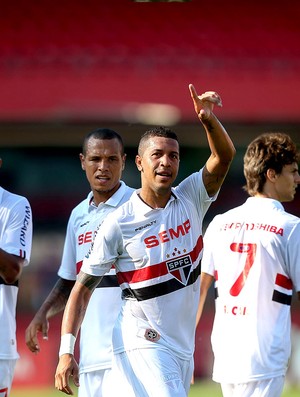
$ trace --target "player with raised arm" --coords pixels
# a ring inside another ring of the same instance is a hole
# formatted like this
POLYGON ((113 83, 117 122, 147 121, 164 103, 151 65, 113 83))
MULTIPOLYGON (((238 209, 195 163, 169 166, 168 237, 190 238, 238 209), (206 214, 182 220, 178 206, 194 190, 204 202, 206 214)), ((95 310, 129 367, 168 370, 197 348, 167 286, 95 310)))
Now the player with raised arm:
POLYGON ((189 85, 190 92, 196 112, 206 132, 211 154, 203 168, 187 177, 174 189, 172 185, 177 176, 179 167, 179 145, 176 134, 168 128, 153 128, 144 134, 139 143, 136 165, 141 174, 141 188, 133 194, 130 200, 106 218, 95 239, 92 251, 84 261, 83 266, 67 304, 63 317, 60 356, 55 378, 56 387, 68 395, 72 393, 69 383, 70 375, 76 382, 78 378, 77 365, 73 355, 74 343, 94 288, 111 266, 115 265, 119 283, 122 289, 124 301, 113 332, 113 344, 114 352, 112 373, 116 382, 111 386, 110 395, 177 397, 187 397, 193 370, 193 360, 196 313, 199 298, 200 264, 202 253, 202 226, 203 218, 211 203, 217 196, 235 153, 234 147, 227 133, 213 112, 214 105, 221 105, 219 94, 210 91, 198 96, 194 87, 189 85))
POLYGON ((205 232, 198 319, 201 315, 210 284, 215 280, 215 304, 216 308, 212 334, 212 344, 214 355, 213 380, 220 383, 224 397, 279 397, 282 392, 291 349, 291 321, 290 312, 293 288, 297 291, 300 300, 300 219, 284 210, 282 203, 293 200, 300 177, 298 171, 298 156, 296 146, 287 134, 277 132, 262 134, 250 143, 244 157, 244 173, 247 183, 245 188, 250 196, 244 204, 215 217, 205 232))

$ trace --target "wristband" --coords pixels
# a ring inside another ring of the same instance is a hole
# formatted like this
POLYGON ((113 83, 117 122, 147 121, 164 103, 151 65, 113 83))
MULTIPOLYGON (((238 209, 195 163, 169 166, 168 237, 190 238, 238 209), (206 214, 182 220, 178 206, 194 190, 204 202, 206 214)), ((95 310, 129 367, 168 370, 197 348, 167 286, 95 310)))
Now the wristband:
POLYGON ((68 333, 61 336, 61 340, 59 352, 59 356, 63 355, 64 354, 74 354, 74 350, 76 339, 76 338, 73 334, 69 333, 68 333))

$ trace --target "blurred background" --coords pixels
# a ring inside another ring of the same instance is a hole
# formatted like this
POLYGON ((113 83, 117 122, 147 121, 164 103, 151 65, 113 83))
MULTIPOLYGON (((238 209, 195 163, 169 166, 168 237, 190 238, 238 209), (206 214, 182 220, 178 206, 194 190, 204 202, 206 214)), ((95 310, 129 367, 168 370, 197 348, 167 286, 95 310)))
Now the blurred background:
MULTIPOLYGON (((25 269, 21 280, 17 314, 18 328, 18 345, 21 356, 16 372, 14 387, 53 384, 60 334, 60 317, 51 322, 49 340, 42 342, 42 352, 36 356, 27 351, 24 341, 25 329, 57 279, 56 273, 60 264, 67 221, 71 211, 89 193, 89 187, 79 162, 82 140, 90 130, 100 127, 112 128, 123 135, 128 159, 123 178, 130 186, 139 187, 140 183, 134 160, 140 135, 152 125, 167 125, 178 134, 181 145, 181 165, 178 181, 203 166, 209 154, 205 135, 194 111, 188 88, 188 83, 193 83, 199 94, 208 90, 217 90, 223 101, 223 107, 214 110, 235 143, 237 154, 219 196, 205 218, 206 226, 213 216, 245 201, 242 159, 247 144, 260 133, 274 130, 289 133, 298 144, 300 140, 300 3, 296 1, 276 2, 270 0, 245 2, 234 0, 230 2, 194 0, 183 2, 137 2, 129 0, 41 0, 18 0, 1 3, 0 26, 0 143, 3 165, 0 174, 1 186, 30 199, 34 218, 34 235, 31 264, 25 269)), ((209 338, 213 314, 213 295, 207 303, 196 337, 195 378, 209 378, 211 374, 212 356, 209 338)), ((299 375, 293 373, 299 365, 300 307, 295 298, 292 312, 294 352, 288 382, 300 384, 299 375)), ((300 217, 299 193, 294 201, 284 207, 300 217)))

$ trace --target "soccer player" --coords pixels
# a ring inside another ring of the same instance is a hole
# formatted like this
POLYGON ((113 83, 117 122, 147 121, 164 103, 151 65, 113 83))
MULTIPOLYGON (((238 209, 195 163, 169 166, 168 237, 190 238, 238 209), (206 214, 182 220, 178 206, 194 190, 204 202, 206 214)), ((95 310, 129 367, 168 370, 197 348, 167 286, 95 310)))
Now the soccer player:
MULTIPOLYGON (((196 112, 204 127, 212 154, 202 169, 182 181, 176 188, 171 188, 179 170, 179 146, 176 134, 167 128, 160 127, 149 130, 141 137, 136 158, 136 165, 141 174, 141 189, 133 193, 130 200, 105 219, 95 239, 92 250, 84 261, 83 266, 66 306, 63 319, 60 358, 56 373, 56 388, 70 395, 69 375, 77 382, 77 367, 73 354, 73 346, 90 297, 95 287, 112 265, 116 267, 118 280, 122 289, 124 301, 113 332, 113 344, 114 352, 112 373, 115 380, 109 396, 137 396, 184 397, 188 395, 193 371, 193 358, 196 315, 199 297, 200 261, 202 254, 202 223, 204 215, 220 189, 235 153, 234 147, 224 128, 213 113, 214 104, 221 105, 221 99, 216 92, 206 92, 199 97, 191 84, 190 91, 196 112)), ((105 310, 103 305, 99 310, 105 310)))
POLYGON ((282 203, 293 200, 297 186, 300 182, 298 170, 298 156, 296 146, 288 135, 278 132, 262 134, 249 144, 244 157, 244 173, 246 180, 245 189, 250 196, 244 204, 215 217, 208 227, 204 239, 204 251, 202 265, 199 312, 200 317, 208 289, 215 279, 215 315, 211 339, 214 356, 213 380, 220 383, 224 397, 242 396, 247 397, 279 397, 282 391, 291 349, 291 321, 290 312, 293 287, 297 292, 300 300, 300 219, 286 212, 282 203))
MULTIPOLYGON (((58 272, 59 279, 26 330, 26 342, 29 349, 33 352, 40 352, 40 347, 37 337, 38 331, 42 332, 43 337, 47 339, 49 326, 48 320, 63 310, 82 264, 83 259, 90 247, 99 226, 108 214, 129 199, 134 189, 128 187, 120 178, 125 165, 126 156, 122 139, 115 131, 108 129, 96 129, 88 134, 84 139, 82 151, 80 155, 81 167, 85 171, 91 190, 86 199, 74 208, 69 219, 61 265, 58 272)), ((79 396, 102 397, 102 381, 109 375, 112 351, 111 347, 112 329, 121 305, 121 291, 116 278, 115 271, 113 267, 105 276, 94 292, 81 329, 80 348, 80 379, 79 396)))
MULTIPOLYGON (((32 216, 31 207, 28 201, 25 197, 11 193, 0 187, 0 222, 1 226, 0 233, 0 331, 0 395, 8 396, 11 388, 16 363, 19 357, 17 350, 16 331, 16 309, 18 290, 18 281, 22 273, 23 267, 29 264, 32 244, 32 216)), ((0 168, 2 165, 2 159, 0 159, 0 168)))

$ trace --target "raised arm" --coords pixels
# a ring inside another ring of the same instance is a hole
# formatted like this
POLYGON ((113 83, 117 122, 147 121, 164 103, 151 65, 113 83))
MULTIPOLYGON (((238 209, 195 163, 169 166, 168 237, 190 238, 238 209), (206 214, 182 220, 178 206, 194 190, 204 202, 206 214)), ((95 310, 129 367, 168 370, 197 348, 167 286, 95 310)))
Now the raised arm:
POLYGON ((214 105, 222 106, 222 102, 220 97, 215 91, 208 91, 198 97, 195 87, 191 84, 189 86, 190 93, 194 104, 195 111, 203 125, 207 136, 208 142, 211 152, 210 156, 206 163, 203 174, 203 181, 209 196, 213 196, 217 193, 221 186, 229 169, 231 163, 234 157, 236 151, 232 142, 226 131, 213 112, 214 105))
POLYGON ((94 290, 101 280, 102 277, 91 276, 81 271, 78 276, 77 280, 72 290, 66 305, 62 321, 61 334, 61 342, 59 356, 59 362, 56 370, 55 379, 55 387, 66 394, 73 395, 73 392, 68 381, 71 375, 75 386, 79 387, 79 375, 78 366, 74 358, 74 349, 76 338, 81 327, 90 298, 94 290))
POLYGON ((34 353, 38 353, 40 351, 40 347, 38 339, 38 332, 41 332, 43 339, 48 339, 49 322, 48 320, 64 310, 69 296, 72 289, 75 283, 75 280, 68 280, 59 278, 50 293, 45 300, 41 306, 28 326, 25 332, 25 338, 26 344, 30 351, 34 353))

